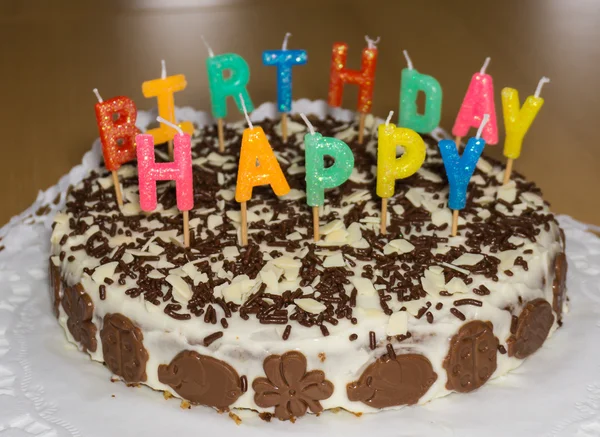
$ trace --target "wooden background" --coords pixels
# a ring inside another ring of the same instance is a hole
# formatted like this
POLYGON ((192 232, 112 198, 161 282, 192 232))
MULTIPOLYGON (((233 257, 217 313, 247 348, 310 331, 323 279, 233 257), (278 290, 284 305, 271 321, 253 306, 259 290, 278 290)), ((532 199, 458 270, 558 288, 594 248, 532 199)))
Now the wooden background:
MULTIPOLYGON (((2 149, 0 164, 2 206, 0 224, 29 205, 39 191, 57 182, 58 178, 79 162, 97 135, 93 107, 95 100, 91 90, 97 86, 105 97, 123 94, 132 97, 140 109, 150 109, 156 102, 141 95, 141 82, 160 76, 160 59, 166 59, 169 73, 185 73, 189 87, 176 95, 176 103, 209 111, 209 97, 204 63, 207 54, 199 36, 205 35, 217 53, 233 51, 243 56, 251 65, 250 92, 255 104, 276 99, 275 68, 262 66, 261 54, 264 49, 279 48, 285 31, 293 32, 290 47, 308 50, 309 65, 294 68, 294 96, 313 99, 326 98, 331 45, 338 40, 350 43, 349 67, 358 67, 365 34, 381 37, 374 101, 374 113, 384 117, 390 109, 397 110, 401 68, 406 67, 401 51, 407 48, 418 71, 435 76, 443 86, 444 94, 442 127, 450 129, 472 74, 479 69, 486 55, 493 57, 488 72, 494 76, 502 144, 504 135, 499 97, 502 86, 518 88, 522 99, 533 92, 540 77, 545 74, 553 80, 542 91, 546 102, 526 139, 524 151, 514 167, 539 184, 556 212, 572 215, 579 220, 600 224, 600 206, 597 190, 600 185, 600 143, 594 136, 600 113, 600 0, 413 1, 339 0, 128 0, 81 1, 1 0, 0 5, 0 81, 2 149)), ((356 93, 353 87, 346 87, 344 106, 355 109, 356 93)), ((487 148, 486 153, 501 157, 501 145, 487 148)))

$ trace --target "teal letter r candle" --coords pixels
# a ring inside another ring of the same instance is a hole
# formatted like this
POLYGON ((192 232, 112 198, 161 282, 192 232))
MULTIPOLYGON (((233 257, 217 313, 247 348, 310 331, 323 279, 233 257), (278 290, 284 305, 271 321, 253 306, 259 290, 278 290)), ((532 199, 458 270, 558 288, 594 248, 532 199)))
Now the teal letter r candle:
POLYGON ((227 96, 233 97, 237 106, 239 111, 243 113, 240 97, 240 93, 245 101, 247 111, 252 112, 254 108, 247 90, 247 85, 249 81, 250 75, 249 67, 246 61, 240 56, 236 54, 222 54, 207 58, 206 62, 211 100, 212 111, 214 118, 221 119, 227 115, 227 96), (225 78, 224 73, 227 69, 230 73, 230 77, 225 78))

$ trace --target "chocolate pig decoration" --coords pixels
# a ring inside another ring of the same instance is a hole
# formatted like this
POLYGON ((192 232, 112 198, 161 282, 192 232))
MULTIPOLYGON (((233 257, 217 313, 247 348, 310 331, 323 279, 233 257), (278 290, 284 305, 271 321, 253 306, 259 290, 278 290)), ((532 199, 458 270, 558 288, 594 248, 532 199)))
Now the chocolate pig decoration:
POLYGON ((235 369, 225 362, 214 358, 202 355, 194 351, 185 350, 176 355, 169 365, 160 365, 158 369, 158 377, 160 382, 169 386, 181 397, 195 404, 199 404, 221 409, 225 409, 236 401, 242 394, 240 378, 235 369))

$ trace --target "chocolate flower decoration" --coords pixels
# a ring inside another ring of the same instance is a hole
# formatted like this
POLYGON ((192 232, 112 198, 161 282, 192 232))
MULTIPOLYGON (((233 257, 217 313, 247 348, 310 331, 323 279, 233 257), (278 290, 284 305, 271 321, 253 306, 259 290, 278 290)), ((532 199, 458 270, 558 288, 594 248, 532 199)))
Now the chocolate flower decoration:
POLYGON ((275 407, 274 414, 280 421, 303 416, 309 408, 312 413, 318 413, 324 410, 319 401, 329 398, 332 394, 335 387, 330 381, 326 380, 323 372, 319 370, 307 371, 307 362, 305 357, 301 352, 291 351, 280 355, 271 355, 264 360, 263 367, 267 378, 261 377, 255 379, 252 386, 255 392, 254 400, 257 405, 264 408, 275 407))
POLYGON ((62 301, 62 305, 68 317, 67 322, 68 329, 75 340, 83 346, 84 351, 88 351, 95 352, 97 348, 96 332, 97 328, 91 320, 93 316, 94 308, 93 302, 80 283, 66 287, 64 293, 62 301))

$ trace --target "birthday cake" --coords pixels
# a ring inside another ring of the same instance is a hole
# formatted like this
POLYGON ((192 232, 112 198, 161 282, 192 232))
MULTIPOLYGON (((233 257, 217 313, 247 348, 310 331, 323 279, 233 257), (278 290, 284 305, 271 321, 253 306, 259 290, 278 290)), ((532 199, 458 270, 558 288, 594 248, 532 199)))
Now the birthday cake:
MULTIPOLYGON (((479 159, 468 190, 465 208, 460 211, 457 236, 451 237, 452 212, 447 208, 448 188, 444 166, 435 138, 425 135, 427 158, 415 175, 396 182, 394 196, 388 199, 387 233, 380 233, 380 199, 375 195, 377 155, 376 122, 370 115, 364 123, 364 145, 357 144, 357 122, 308 116, 317 132, 344 140, 354 153, 354 168, 347 182, 327 192, 320 216, 320 241, 313 241, 313 214, 306 202, 304 136, 308 130, 298 117, 288 119, 288 141, 283 143, 279 121, 260 122, 292 190, 278 198, 269 187, 256 187, 247 205, 247 245, 242 246, 240 204, 235 201, 236 177, 244 123, 224 125, 225 153, 218 153, 216 126, 197 128, 192 137, 194 207, 189 211, 190 247, 183 244, 182 216, 176 207, 175 183, 158 182, 158 208, 152 212, 141 211, 136 163, 125 164, 119 169, 124 203, 119 209, 110 172, 100 167, 69 191, 65 210, 55 217, 50 264, 53 309, 69 341, 129 385, 141 384, 183 399, 183 405, 204 405, 220 410, 251 409, 264 418, 293 419, 311 413, 342 409, 358 414, 424 403, 451 393, 466 394, 511 371, 536 352, 561 324, 566 301, 566 263, 563 235, 536 185, 516 173, 509 184, 503 184, 504 166, 486 157, 479 159)), ((157 160, 168 161, 167 145, 157 146, 157 160)))

